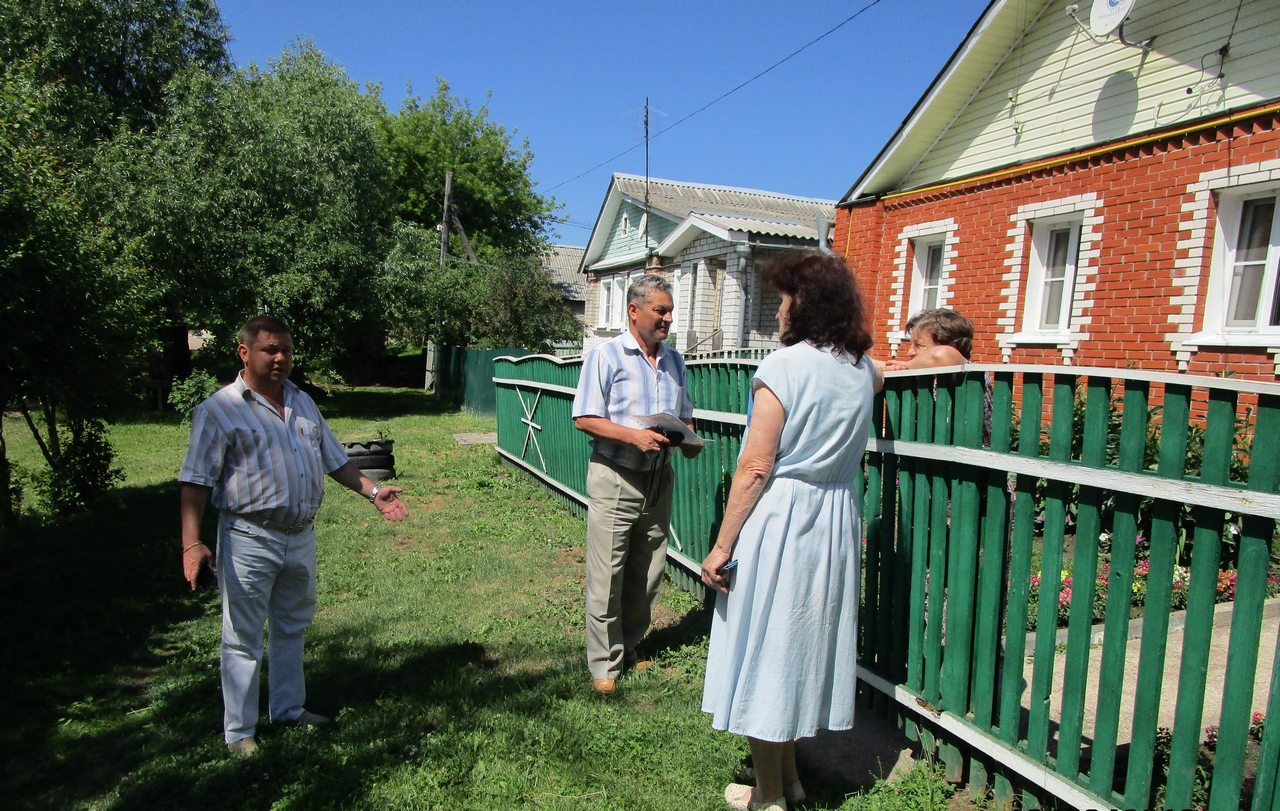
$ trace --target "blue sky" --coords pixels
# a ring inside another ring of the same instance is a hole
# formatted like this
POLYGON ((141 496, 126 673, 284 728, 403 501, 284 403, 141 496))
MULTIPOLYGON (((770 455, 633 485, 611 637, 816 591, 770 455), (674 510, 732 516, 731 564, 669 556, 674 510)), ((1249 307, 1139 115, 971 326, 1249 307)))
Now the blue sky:
POLYGON ((771 0, 630 2, 511 0, 428 2, 395 0, 219 0, 223 18, 232 35, 231 52, 238 67, 254 63, 264 68, 297 38, 307 38, 357 82, 381 84, 387 105, 397 110, 409 85, 418 96, 432 95, 437 77, 474 107, 488 104, 490 119, 529 142, 539 192, 555 198, 570 221, 558 227, 557 243, 585 245, 614 171, 644 174, 643 112, 647 96, 650 106, 649 176, 749 188, 838 200, 876 155, 981 14, 988 0, 820 0, 798 4, 771 0), (812 45, 807 45, 857 13, 857 17, 812 45), (753 81, 754 77, 799 50, 797 54, 753 81))

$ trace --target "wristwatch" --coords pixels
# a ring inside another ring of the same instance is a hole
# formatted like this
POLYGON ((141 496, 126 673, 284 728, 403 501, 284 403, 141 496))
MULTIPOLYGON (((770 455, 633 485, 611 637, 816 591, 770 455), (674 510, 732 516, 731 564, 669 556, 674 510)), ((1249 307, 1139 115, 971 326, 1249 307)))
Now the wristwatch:
POLYGON ((376 498, 381 489, 381 485, 375 484, 372 489, 368 497, 369 501, 376 504, 376 498))

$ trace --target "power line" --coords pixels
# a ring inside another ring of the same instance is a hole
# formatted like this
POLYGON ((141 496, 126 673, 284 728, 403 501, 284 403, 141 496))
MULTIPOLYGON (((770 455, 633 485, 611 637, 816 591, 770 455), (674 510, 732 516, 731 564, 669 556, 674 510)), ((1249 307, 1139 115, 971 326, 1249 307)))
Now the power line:
MULTIPOLYGON (((706 110, 789 61, 801 53, 837 31, 883 1, 872 0, 857 11, 817 37, 736 86, 657 132, 653 137, 660 136, 706 110)), ((589 174, 607 165, 645 145, 642 141, 580 173, 545 190, 549 193, 589 174)))

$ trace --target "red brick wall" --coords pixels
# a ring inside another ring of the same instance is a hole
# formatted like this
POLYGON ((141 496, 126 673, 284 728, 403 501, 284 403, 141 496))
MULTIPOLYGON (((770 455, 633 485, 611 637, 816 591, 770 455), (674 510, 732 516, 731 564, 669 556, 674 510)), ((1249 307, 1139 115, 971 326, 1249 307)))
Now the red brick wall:
MULTIPOLYGON (((974 362, 1001 362, 997 320, 1001 313, 1011 217, 1024 205, 1091 193, 1098 195, 1101 235, 1088 332, 1071 361, 1075 365, 1127 367, 1175 371, 1179 367, 1165 335, 1177 330, 1168 317, 1182 310, 1170 301, 1183 291, 1172 283, 1175 261, 1187 253, 1178 247, 1188 186, 1212 169, 1252 164, 1280 157, 1280 115, 1273 111, 1242 121, 1077 158, 1046 168, 1029 167, 1022 172, 838 208, 834 247, 856 273, 870 302, 877 357, 890 355, 887 328, 899 234, 913 224, 953 218, 959 245, 948 249, 950 292, 946 305, 967 315, 975 323, 974 362)), ((1195 374, 1219 374, 1226 370, 1245 378, 1276 380, 1274 361, 1265 350, 1205 350, 1194 354, 1186 371, 1195 374)), ((1009 358, 1010 362, 1062 364, 1064 355, 1055 347, 1015 346, 1009 358)), ((1205 252, 1198 298, 1203 303, 1209 278, 1210 251, 1205 252)), ((1018 302, 1019 323, 1026 282, 1025 265, 1018 302)), ((904 290, 902 322, 909 292, 904 290)), ((1199 311, 1193 329, 1201 329, 1199 311)))

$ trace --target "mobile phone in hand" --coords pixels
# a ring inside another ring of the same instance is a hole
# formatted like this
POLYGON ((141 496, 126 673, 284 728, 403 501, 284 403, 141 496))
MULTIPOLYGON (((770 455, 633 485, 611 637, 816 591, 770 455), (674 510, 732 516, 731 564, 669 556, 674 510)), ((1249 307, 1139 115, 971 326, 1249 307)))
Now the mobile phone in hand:
POLYGON ((217 571, 211 559, 203 561, 197 574, 196 585, 198 591, 205 591, 217 587, 217 571))

